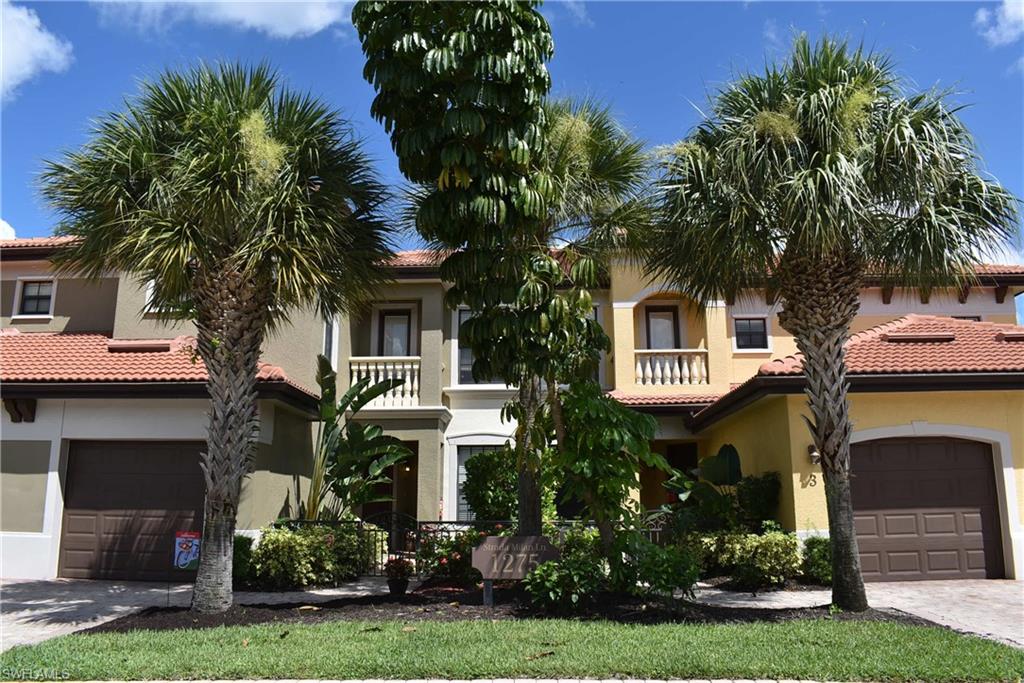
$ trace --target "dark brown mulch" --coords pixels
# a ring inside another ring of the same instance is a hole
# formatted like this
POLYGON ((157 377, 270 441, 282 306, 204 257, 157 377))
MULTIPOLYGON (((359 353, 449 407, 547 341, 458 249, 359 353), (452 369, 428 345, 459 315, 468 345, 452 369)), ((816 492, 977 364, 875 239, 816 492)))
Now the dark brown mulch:
MULTIPOLYGON (((313 605, 288 604, 234 606, 224 613, 212 615, 197 615, 185 608, 149 608, 88 629, 83 632, 123 632, 140 629, 160 630, 274 623, 314 624, 335 621, 438 621, 509 620, 559 616, 539 613, 529 607, 520 590, 515 585, 495 588, 495 606, 490 608, 482 606, 482 591, 476 587, 464 587, 435 583, 400 598, 382 595, 340 599, 313 605)), ((600 595, 585 612, 573 617, 585 620, 604 620, 633 624, 686 623, 708 624, 774 622, 809 619, 860 620, 899 622, 907 624, 934 625, 929 622, 903 613, 871 610, 861 613, 830 613, 827 607, 791 609, 735 608, 706 605, 680 600, 669 601, 614 594, 600 595)))
POLYGON ((733 581, 732 577, 726 575, 701 579, 701 583, 710 587, 723 590, 745 593, 760 593, 784 591, 831 591, 831 586, 803 582, 791 579, 786 581, 783 585, 761 588, 754 590, 740 583, 733 581))

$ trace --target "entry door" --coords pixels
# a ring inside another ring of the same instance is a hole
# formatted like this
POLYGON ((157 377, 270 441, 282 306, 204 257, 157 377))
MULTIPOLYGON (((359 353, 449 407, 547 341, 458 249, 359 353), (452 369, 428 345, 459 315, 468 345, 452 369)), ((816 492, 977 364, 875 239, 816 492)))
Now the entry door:
POLYGON ((195 573, 172 569, 175 531, 202 531, 205 485, 198 461, 204 442, 158 442, 76 441, 71 443, 68 456, 65 500, 58 574, 63 577, 78 578, 152 580, 191 580, 195 573))

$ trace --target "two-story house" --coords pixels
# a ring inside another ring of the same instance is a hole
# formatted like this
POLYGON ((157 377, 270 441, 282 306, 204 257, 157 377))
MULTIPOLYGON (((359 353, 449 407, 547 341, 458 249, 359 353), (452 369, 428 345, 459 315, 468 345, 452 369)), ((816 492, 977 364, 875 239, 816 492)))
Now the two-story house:
MULTIPOLYGON (((867 578, 1024 577, 1024 328, 1015 326, 1014 296, 1024 291, 1024 266, 984 266, 972 288, 955 291, 894 291, 872 282, 865 287, 849 350, 853 436, 854 503, 867 578)), ((147 288, 120 274, 97 282, 52 277, 47 261, 60 239, 0 242, 2 327, 21 331, 0 336, 0 379, 4 384, 2 553, 8 575, 143 576, 130 567, 109 571, 99 558, 116 555, 132 534, 109 529, 141 507, 118 492, 175 477, 153 446, 203 438, 202 369, 174 350, 192 331, 185 325, 171 327, 141 314, 147 288), (95 351, 63 351, 46 344, 78 344, 80 338, 94 339, 95 351), (175 358, 177 376, 153 367, 156 358, 175 358), (77 549, 91 542, 91 556, 77 549)), ((314 356, 323 351, 337 367, 341 390, 360 377, 405 379, 404 385, 366 406, 360 418, 378 424, 408 444, 416 456, 393 471, 392 501, 363 510, 364 517, 391 510, 421 520, 470 520, 474 514, 459 494, 468 457, 511 440, 515 425, 501 422, 500 409, 513 392, 503 385, 474 382, 470 352, 458 344, 458 327, 468 312, 446 309, 436 251, 402 251, 390 265, 394 279, 364 310, 326 323, 313 315, 293 316, 292 324, 267 341, 264 357, 260 462, 246 486, 238 528, 256 529, 302 498, 309 459, 314 356)), ((821 476, 804 422, 803 378, 793 339, 778 323, 778 308, 760 291, 700 307, 682 292, 649 280, 627 265, 614 266, 606 289, 594 292, 595 316, 613 342, 598 375, 604 387, 623 403, 656 416, 659 430, 653 446, 678 468, 688 469, 727 442, 739 448, 745 474, 779 471, 783 486, 778 518, 785 527, 805 535, 828 530, 821 476)), ((645 471, 637 485, 637 498, 650 509, 667 501, 661 473, 645 471)), ((153 528, 172 529, 181 523, 167 499, 143 511, 153 528)))

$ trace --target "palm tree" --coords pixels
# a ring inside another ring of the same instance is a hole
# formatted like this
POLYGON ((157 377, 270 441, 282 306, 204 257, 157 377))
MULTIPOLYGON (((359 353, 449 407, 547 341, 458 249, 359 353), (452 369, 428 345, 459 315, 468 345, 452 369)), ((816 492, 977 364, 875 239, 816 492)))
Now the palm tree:
POLYGON ((251 467, 258 427, 256 393, 257 364, 265 334, 297 307, 314 307, 327 317, 363 301, 382 277, 378 264, 390 254, 380 213, 385 193, 359 143, 341 114, 309 95, 287 90, 269 67, 227 65, 167 73, 142 85, 140 94, 126 104, 123 112, 106 114, 94 125, 91 140, 82 148, 47 164, 42 177, 42 194, 63 217, 58 232, 80 238, 60 256, 59 267, 94 277, 111 270, 128 272, 154 284, 153 309, 193 320, 197 330, 197 353, 206 365, 211 402, 206 449, 201 459, 206 485, 204 543, 191 606, 201 612, 223 611, 231 604, 232 545, 241 484, 251 467))
POLYGON ((715 94, 709 115, 687 139, 666 151, 660 184, 661 222, 652 238, 646 264, 650 273, 673 280, 699 300, 728 299, 746 288, 765 288, 781 300, 780 324, 793 334, 803 358, 812 440, 821 454, 834 566, 833 602, 842 609, 858 611, 867 608, 853 526, 849 481, 851 425, 848 408, 844 345, 859 304, 859 291, 869 273, 890 283, 923 288, 959 283, 972 275, 976 261, 1004 244, 1015 232, 1017 200, 979 172, 980 160, 970 134, 943 92, 906 93, 888 58, 827 37, 815 44, 800 36, 785 63, 741 76, 715 94))

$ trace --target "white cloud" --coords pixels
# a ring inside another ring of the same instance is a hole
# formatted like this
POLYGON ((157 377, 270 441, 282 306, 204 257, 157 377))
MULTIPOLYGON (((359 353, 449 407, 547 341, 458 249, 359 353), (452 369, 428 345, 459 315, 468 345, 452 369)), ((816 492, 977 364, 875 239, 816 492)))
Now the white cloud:
POLYGON ((765 20, 762 31, 762 35, 768 49, 777 52, 782 50, 784 46, 779 35, 777 22, 770 18, 765 20))
POLYGON ((1024 2, 1020 0, 1003 0, 997 9, 981 8, 976 11, 974 23, 975 27, 991 46, 1001 46, 1011 44, 1024 36, 1024 2))
POLYGON ((6 99, 13 96, 18 86, 42 72, 61 72, 68 68, 72 60, 72 46, 46 29, 36 12, 26 7, 15 5, 9 0, 1 0, 0 5, 0 71, 0 97, 6 99))
POLYGON ((588 26, 593 26, 593 21, 589 16, 585 0, 565 0, 562 4, 571 16, 573 20, 577 25, 588 26))
POLYGON ((103 21, 128 25, 142 32, 161 31, 177 23, 189 21, 196 23, 260 32, 274 38, 284 39, 309 37, 331 27, 339 30, 349 23, 349 2, 338 0, 323 0, 310 2, 250 1, 199 1, 193 0, 173 2, 159 0, 152 2, 130 2, 121 0, 95 2, 103 21))
POLYGON ((0 219, 0 239, 14 239, 16 236, 15 230, 6 220, 0 219))

